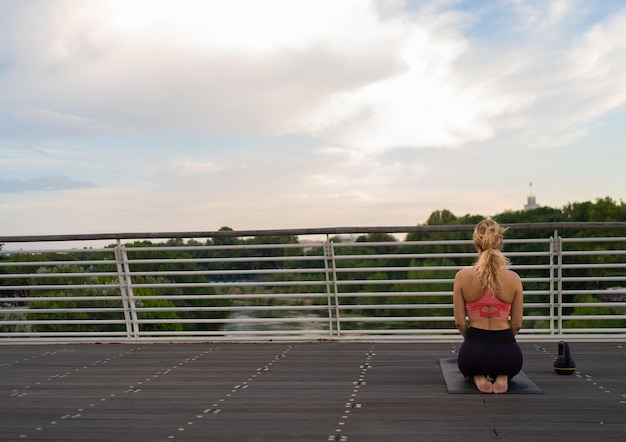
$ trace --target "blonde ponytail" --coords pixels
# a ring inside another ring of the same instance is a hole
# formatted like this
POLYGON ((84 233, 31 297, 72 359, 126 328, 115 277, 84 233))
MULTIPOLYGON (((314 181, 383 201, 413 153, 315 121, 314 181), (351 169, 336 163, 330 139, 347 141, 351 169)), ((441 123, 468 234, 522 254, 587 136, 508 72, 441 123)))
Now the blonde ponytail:
POLYGON ((475 245, 479 253, 479 257, 475 265, 477 269, 476 276, 481 287, 487 288, 489 292, 496 294, 500 292, 502 288, 502 270, 509 265, 509 261, 502 252, 503 242, 503 234, 507 229, 502 227, 492 219, 488 218, 479 222, 474 230, 473 237, 475 245))

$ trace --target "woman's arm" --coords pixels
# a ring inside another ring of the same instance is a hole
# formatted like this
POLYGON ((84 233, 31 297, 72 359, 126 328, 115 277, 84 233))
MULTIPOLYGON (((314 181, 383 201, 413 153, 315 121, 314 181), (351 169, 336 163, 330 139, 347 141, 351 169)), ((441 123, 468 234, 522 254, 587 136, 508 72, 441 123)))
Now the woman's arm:
POLYGON ((514 272, 515 278, 515 296, 511 305, 511 315, 510 328, 515 336, 520 330, 522 326, 523 316, 523 288, 520 277, 514 272))
POLYGON ((460 332, 463 337, 465 337, 468 329, 466 314, 465 301, 463 297, 462 284, 461 280, 463 269, 457 272, 454 282, 453 300, 455 324, 457 328, 460 332))

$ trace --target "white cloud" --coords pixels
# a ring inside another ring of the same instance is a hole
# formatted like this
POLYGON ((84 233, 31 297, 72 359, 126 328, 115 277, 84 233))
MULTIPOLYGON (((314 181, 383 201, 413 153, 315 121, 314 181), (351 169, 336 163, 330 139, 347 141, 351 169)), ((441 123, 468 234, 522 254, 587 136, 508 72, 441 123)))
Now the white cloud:
POLYGON ((527 30, 532 30, 536 32, 542 32, 554 27, 564 20, 577 9, 581 8, 576 0, 553 0, 549 1, 541 0, 512 0, 513 9, 519 17, 519 26, 527 30))
POLYGON ((206 161, 207 162, 185 161, 184 162, 175 164, 173 167, 177 169, 181 169, 194 171, 201 172, 212 172, 222 170, 223 168, 219 166, 214 163, 206 161))
POLYGON ((31 179, 0 179, 0 193, 18 193, 34 191, 36 192, 43 191, 62 191, 70 189, 93 188, 94 184, 90 182, 81 180, 76 180, 65 176, 57 175, 49 175, 47 176, 31 179))
MULTIPOLYGON (((333 144, 375 153, 395 147, 449 146, 481 141, 495 136, 493 119, 526 106, 526 95, 468 76, 455 67, 460 57, 472 56, 468 41, 457 29, 463 25, 463 15, 453 12, 425 12, 425 16, 393 14, 382 15, 376 1, 325 1, 311 2, 271 1, 198 2, 144 1, 90 3, 67 1, 46 23, 40 33, 17 45, 27 49, 24 56, 17 55, 16 69, 26 69, 25 75, 12 77, 21 90, 28 90, 26 101, 38 102, 38 116, 57 123, 103 130, 131 126, 139 129, 166 127, 187 130, 234 132, 262 135, 305 132, 333 144), (76 109, 65 114, 53 109, 76 109)), ((23 96, 7 96, 7 103, 25 100, 23 96)))
POLYGON ((521 125, 528 138, 528 145, 533 148, 554 147, 566 147, 591 134, 602 124, 602 120, 623 111, 626 107, 626 78, 623 74, 626 70, 626 60, 623 56, 626 51, 626 42, 621 36, 626 25, 626 8, 603 22, 595 24, 582 34, 573 36, 566 47, 559 52, 547 49, 538 54, 540 58, 534 66, 529 64, 527 68, 510 79, 517 80, 519 89, 534 94, 534 103, 520 115, 523 119, 521 125))
POLYGON ((577 130, 575 131, 546 137, 544 136, 539 137, 535 142, 530 143, 530 148, 551 148, 565 146, 570 144, 583 138, 589 134, 583 130, 577 130))
POLYGON ((101 131, 108 132, 126 133, 129 134, 134 132, 128 128, 117 128, 110 124, 93 120, 82 116, 70 114, 65 114, 60 112, 44 109, 32 109, 23 113, 24 117, 43 123, 80 129, 101 131))
POLYGON ((197 0, 130 0, 109 1, 103 10, 107 24, 130 35, 147 33, 152 34, 156 29, 159 34, 168 36, 164 43, 205 52, 224 51, 243 51, 257 54, 274 51, 278 48, 296 48, 313 44, 317 42, 340 39, 351 40, 357 39, 364 27, 371 25, 371 10, 373 6, 371 1, 351 0, 318 0, 314 2, 294 2, 290 0, 266 0, 262 2, 246 0, 215 1, 197 0))
POLYGON ((576 82, 574 92, 582 98, 576 113, 569 119, 573 123, 590 121, 604 114, 617 110, 624 109, 626 102, 626 57, 626 40, 622 37, 623 31, 626 26, 626 8, 619 13, 615 15, 605 22, 596 24, 587 32, 581 38, 568 54, 567 60, 572 68, 572 76, 576 82))

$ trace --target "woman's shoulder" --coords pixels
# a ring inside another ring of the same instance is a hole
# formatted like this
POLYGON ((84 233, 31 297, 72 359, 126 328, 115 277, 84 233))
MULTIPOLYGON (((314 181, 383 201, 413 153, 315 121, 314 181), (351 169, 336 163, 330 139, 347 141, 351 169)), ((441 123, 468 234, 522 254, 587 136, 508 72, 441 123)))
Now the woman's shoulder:
POLYGON ((519 275, 514 271, 510 269, 507 269, 503 272, 505 280, 507 280, 512 283, 517 283, 521 281, 521 279, 519 275))
POLYGON ((474 277, 475 273, 475 268, 473 267, 465 267, 457 271, 456 276, 457 279, 461 279, 465 278, 474 277))

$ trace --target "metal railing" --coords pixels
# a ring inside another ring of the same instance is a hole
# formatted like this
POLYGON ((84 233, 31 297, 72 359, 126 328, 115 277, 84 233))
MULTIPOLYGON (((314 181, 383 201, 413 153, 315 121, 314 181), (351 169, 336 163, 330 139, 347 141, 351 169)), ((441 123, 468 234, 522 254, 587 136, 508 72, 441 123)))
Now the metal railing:
MULTIPOLYGON (((430 341, 459 339, 452 311, 452 288, 455 272, 477 259, 471 239, 472 226, 432 226, 122 234, 0 237, 0 342, 92 342, 222 340, 268 340, 285 339, 314 340, 401 339, 430 341)), ((504 250, 525 287, 524 325, 519 340, 626 340, 626 223, 545 223, 510 225, 504 250)))

